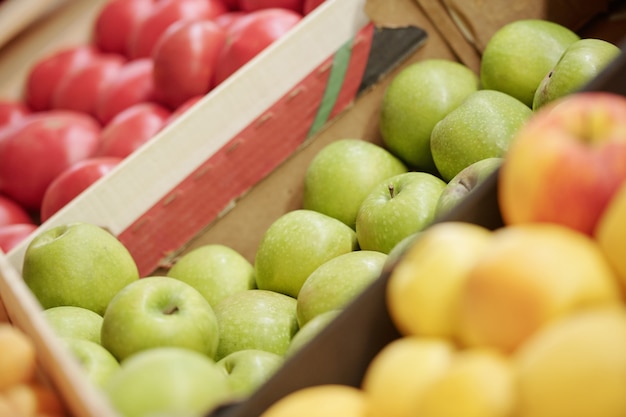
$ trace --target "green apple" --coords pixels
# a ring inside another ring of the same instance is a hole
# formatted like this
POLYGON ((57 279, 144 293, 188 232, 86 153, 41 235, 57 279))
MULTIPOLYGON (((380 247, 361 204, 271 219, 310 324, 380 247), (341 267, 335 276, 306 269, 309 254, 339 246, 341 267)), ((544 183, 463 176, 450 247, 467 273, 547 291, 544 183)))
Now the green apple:
POLYGON ((74 306, 58 306, 43 310, 44 316, 51 327, 55 330, 56 334, 62 337, 74 338, 88 340, 100 344, 101 327, 103 319, 102 316, 88 309, 74 306))
POLYGON ((280 293, 264 290, 254 289, 233 294, 218 304, 215 308, 215 313, 218 322, 220 338, 216 356, 218 361, 234 352, 247 349, 253 349, 262 350, 283 356, 293 336, 298 330, 296 311, 296 299, 280 293))
POLYGON ((376 144, 358 139, 341 139, 327 145, 318 152, 308 166, 305 175, 303 198, 303 208, 317 211, 340 220, 352 228, 355 228, 356 216, 359 206, 372 187, 382 180, 407 171, 407 167, 399 159, 384 148, 376 144))
POLYGON ((302 326, 294 336, 285 354, 285 357, 290 357, 310 342, 333 320, 340 314, 342 310, 329 310, 316 316, 310 320, 303 326, 302 326))
POLYGON ((412 246, 415 241, 422 233, 422 231, 418 231, 409 235, 396 244, 393 248, 389 253, 383 269, 389 268, 397 263, 404 255, 407 250, 412 246))
POLYGON ((116 237, 103 228, 89 223, 73 223, 55 227, 36 235, 27 248, 24 255, 22 277, 44 309, 62 305, 78 306, 89 309, 101 315, 114 295, 127 285, 139 279, 139 273, 135 262, 128 250, 116 237))
POLYGON ((213 307, 223 299, 236 292, 252 289, 256 287, 254 268, 252 264, 238 252, 227 246, 219 244, 208 244, 196 248, 179 258, 166 274, 169 276, 178 279, 192 286, 202 294, 213 307))
POLYGON ((111 376, 120 368, 119 362, 110 352, 101 345, 92 341, 84 339, 79 339, 68 337, 63 337, 62 340, 72 354, 78 361, 85 372, 89 380, 99 387, 103 387, 111 376))
POLYGON ((356 227, 357 239, 361 249, 388 253, 401 241, 409 235, 422 230, 431 223, 434 218, 436 205, 440 195, 446 186, 445 182, 434 175, 424 172, 407 172, 393 177, 377 185, 362 203, 358 213, 356 227))
POLYGON ((104 387, 105 392, 114 408, 124 417, 175 416, 203 416, 216 407, 232 399, 233 395, 229 388, 226 374, 211 358, 192 350, 176 347, 161 347, 140 352, 123 361, 119 370, 109 378, 104 387))
POLYGON ((451 60, 435 59, 427 59, 413 64, 400 71, 392 80, 384 94, 380 115, 380 131, 385 147, 414 169, 432 172, 436 171, 429 144, 431 132, 436 123, 462 102, 471 93, 479 89, 479 77, 471 70, 462 64, 451 60))
POLYGON ((501 165, 503 161, 503 157, 493 157, 480 160, 469 165, 454 176, 449 182, 439 198, 436 210, 436 217, 438 218, 446 214, 478 186, 483 183, 485 179, 492 175, 501 165))
POLYGON ((143 278, 130 284, 118 293, 111 301, 103 317, 101 336, 101 343, 107 349, 120 361, 140 351, 163 346, 177 346, 197 351, 214 359, 219 340, 219 333, 217 319, 212 307, 200 293, 191 286, 174 278, 161 276, 152 276, 143 278))
POLYGON ((448 182, 462 170, 473 163, 483 159, 494 157, 503 157, 509 147, 511 141, 515 134, 526 122, 533 113, 529 107, 508 94, 493 90, 480 90, 470 95, 465 102, 450 113, 436 125, 432 132, 431 141, 432 154, 441 177, 448 182))
POLYGON ((537 110, 543 105, 556 99, 577 91, 594 78, 621 53, 621 49, 612 43, 600 39, 586 38, 577 41, 569 45, 553 68, 547 74, 541 82, 535 93, 533 103, 533 110, 537 110))
POLYGON ((271 352, 255 349, 247 349, 234 352, 228 355, 217 362, 218 366, 222 367, 228 376, 228 381, 231 391, 236 395, 240 397, 247 397, 255 391, 271 377, 284 362, 284 357, 271 352))
POLYGON ((259 289, 270 290, 296 298, 302 285, 308 276, 321 264, 334 257, 357 249, 357 241, 355 231, 344 223, 332 217, 312 210, 299 209, 287 212, 274 221, 266 231, 258 246, 255 260, 256 282, 259 289))
POLYGON ((381 252, 366 250, 360 250, 347 253, 336 257, 319 266, 305 281, 297 298, 297 313, 298 323, 301 327, 318 315, 327 311, 342 309, 362 292, 367 286, 380 277, 387 255, 381 252))
POLYGON ((580 39, 578 35, 566 27, 554 22, 540 19, 520 19, 507 24, 496 31, 486 44, 481 60, 480 71, 481 88, 486 89, 497 90, 515 97, 530 108, 532 105, 535 92, 542 80, 560 58, 567 47, 580 39))

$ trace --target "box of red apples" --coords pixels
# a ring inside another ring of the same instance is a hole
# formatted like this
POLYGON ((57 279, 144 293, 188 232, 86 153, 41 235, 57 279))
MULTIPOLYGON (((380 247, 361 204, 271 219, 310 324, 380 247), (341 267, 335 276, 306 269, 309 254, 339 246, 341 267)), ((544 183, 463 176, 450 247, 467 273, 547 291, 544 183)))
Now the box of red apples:
MULTIPOLYGON (((280 215, 301 206, 304 171, 309 162, 324 145, 349 136, 380 144, 378 117, 382 96, 393 75, 409 64, 428 58, 456 59, 475 69, 479 53, 466 36, 457 37, 444 3, 408 0, 328 0, 324 2, 290 2, 309 6, 267 17, 269 23, 249 17, 263 15, 262 10, 243 12, 225 1, 204 1, 201 9, 171 7, 152 19, 143 16, 144 31, 130 28, 147 4, 154 8, 154 0, 109 2, 136 6, 137 10, 112 10, 114 30, 97 31, 107 21, 100 12, 109 1, 69 2, 35 27, 16 36, 0 50, 0 94, 17 106, 6 106, 2 139, 8 158, 0 161, 0 197, 15 196, 34 225, 0 259, 0 292, 9 319, 32 334, 42 355, 42 367, 68 404, 73 416, 114 416, 105 400, 88 383, 36 313, 41 308, 19 279, 26 245, 42 230, 73 222, 88 222, 107 228, 130 250, 143 277, 169 267, 176 258, 200 245, 217 242, 232 247, 251 261, 264 232, 280 215), (29 136, 48 125, 56 126, 55 134, 67 134, 66 148, 21 149, 7 145, 10 137, 29 136), (51 185, 69 165, 72 157, 78 167, 95 158, 96 163, 68 182, 51 185), (190 50, 202 52, 203 74, 184 64, 190 50), (211 24, 167 21, 185 13, 207 17, 211 24), (266 42, 261 50, 251 46, 250 39, 266 42), (52 208, 42 211, 46 193, 52 208), (192 40, 203 46, 194 49, 184 42, 192 40), (106 36, 128 32, 127 39, 106 36), (268 41, 273 29, 283 34, 268 41), (12 183, 21 170, 29 174, 12 183), (226 60, 220 59, 229 49, 233 54, 226 60), (222 68, 207 62, 226 62, 222 68), (54 124, 43 115, 52 113, 54 124), (239 36, 225 34, 229 29, 239 36)), ((215 411, 216 416, 256 416, 276 400, 297 388, 329 382, 357 385, 370 358, 397 333, 383 308, 385 274, 329 326, 248 400, 215 411)), ((495 227, 499 224, 494 177, 448 217, 495 227)), ((536 8, 517 17, 538 17, 536 8)), ((175 4, 175 0, 161 0, 161 4, 175 4)))

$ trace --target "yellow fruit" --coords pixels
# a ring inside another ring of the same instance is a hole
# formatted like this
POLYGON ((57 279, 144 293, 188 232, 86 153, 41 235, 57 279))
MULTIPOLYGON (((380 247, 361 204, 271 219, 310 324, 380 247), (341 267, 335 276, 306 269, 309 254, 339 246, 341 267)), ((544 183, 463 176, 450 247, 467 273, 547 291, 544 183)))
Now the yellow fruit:
POLYGON ((0 391, 13 385, 31 380, 34 375, 36 366, 36 355, 35 348, 31 340, 21 331, 17 328, 7 323, 0 323, 0 391))
POLYGON ((330 384, 308 387, 295 391, 279 400, 262 413, 260 417, 327 417, 331 416, 354 417, 363 417, 365 396, 361 390, 357 388, 345 385, 330 384))
POLYGON ((10 403, 1 392, 0 394, 0 417, 22 417, 17 415, 16 416, 16 411, 15 411, 10 403))
POLYGON ((56 393, 50 387, 42 385, 41 383, 32 382, 30 383, 23 383, 17 384, 5 390, 4 393, 6 399, 13 407, 19 415, 30 416, 45 414, 62 415, 64 410, 63 405, 56 393))
POLYGON ((626 181, 614 195, 599 220, 595 232, 595 237, 601 249, 616 272, 623 290, 626 291, 626 253, 623 248, 626 241, 626 181))
POLYGON ((444 339, 434 339, 411 336, 407 336, 395 340, 388 344, 377 354, 369 365, 364 376, 362 387, 367 397, 367 406, 365 414, 368 417, 409 417, 416 416, 416 407, 423 392, 447 370, 451 362, 455 352, 453 345, 444 339))
POLYGON ((413 416, 444 417, 510 417, 515 409, 516 397, 515 379, 512 365, 508 358, 493 350, 477 348, 461 351, 443 376, 429 387, 419 400, 419 409, 413 416))
POLYGON ((403 335, 420 335, 436 337, 451 337, 455 334, 458 302, 463 285, 470 269, 483 250, 487 247, 491 237, 491 231, 473 224, 457 222, 446 222, 436 224, 425 230, 394 269, 389 279, 387 290, 387 306, 393 321, 403 335))
POLYGON ((596 243, 586 235, 561 225, 545 223, 532 223, 504 227, 494 232, 490 245, 469 273, 460 303, 459 336, 465 346, 489 346, 510 352, 541 327, 553 320, 578 309, 591 306, 621 303, 621 294, 614 274, 596 243))
POLYGON ((531 337, 514 355, 519 391, 518 417, 554 417, 558 416, 577 417, 622 417, 626 415, 626 309, 622 306, 585 310, 566 317, 550 325, 531 337))

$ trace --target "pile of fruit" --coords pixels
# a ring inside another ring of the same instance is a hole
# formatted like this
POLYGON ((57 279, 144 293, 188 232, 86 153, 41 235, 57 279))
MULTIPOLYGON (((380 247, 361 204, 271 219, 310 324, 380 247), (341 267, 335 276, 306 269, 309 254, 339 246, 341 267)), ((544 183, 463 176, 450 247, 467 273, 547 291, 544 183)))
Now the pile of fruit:
MULTIPOLYGON (((557 416, 622 415, 624 329, 621 282, 613 268, 621 262, 613 241, 622 241, 619 210, 626 202, 611 200, 622 180, 618 158, 625 131, 610 118, 625 120, 624 97, 571 94, 609 63, 620 51, 606 41, 582 39, 562 26, 539 20, 525 20, 503 27, 486 48, 479 76, 455 61, 424 60, 402 70, 390 84, 381 107, 380 122, 382 146, 355 138, 339 139, 320 150, 306 170, 302 208, 282 214, 265 232, 252 263, 225 245, 204 245, 182 255, 164 275, 140 277, 131 255, 115 237, 98 226, 78 222, 40 232, 24 254, 23 277, 55 330, 83 365, 90 380, 99 386, 124 417, 205 413, 218 405, 245 398, 279 368, 286 358, 311 339, 380 274, 393 253, 403 255, 389 282, 389 310, 404 337, 384 348, 370 366, 362 387, 321 386, 298 391, 275 404, 264 416, 388 415, 557 416), (430 225, 500 166, 502 211, 508 227, 493 232, 476 225, 451 222, 430 225), (603 215, 610 201, 620 204, 598 237, 576 227, 590 212, 603 215), (589 170, 580 145, 565 153, 564 125, 593 142, 589 170), (560 178, 569 166, 576 183, 582 192, 554 180, 561 188, 550 188, 544 178, 560 178), (579 371, 604 388, 598 395, 580 380, 579 371), (604 150, 600 144, 613 128, 617 134, 604 150), (571 226, 557 223, 561 218, 572 219, 571 226)), ((0 153, 9 138, 0 138, 0 153)))
POLYGON ((28 71, 21 99, 0 101, 0 248, 6 253, 36 228, 90 185, 113 170, 121 160, 133 152, 266 47, 286 33, 323 1, 317 0, 112 0, 105 3, 93 24, 90 42, 60 49, 38 59, 28 71))
POLYGON ((558 415, 588 417, 625 415, 626 407, 626 272, 622 246, 626 238, 626 175, 622 156, 626 145, 626 97, 609 93, 574 93, 537 112, 516 135, 502 165, 498 185, 503 226, 492 231, 479 225, 454 221, 436 223, 419 234, 391 272, 386 289, 386 305, 393 323, 401 335, 378 352, 367 366, 361 386, 323 385, 298 390, 278 401, 261 416, 280 417, 291 415, 321 416, 336 414, 358 416, 491 416, 548 417, 558 415), (545 181, 544 173, 560 173, 545 181))
POLYGON ((0 415, 10 417, 64 417, 66 411, 62 402, 53 389, 39 379, 41 377, 37 373, 37 358, 35 348, 30 338, 19 329, 5 322, 1 322, 0 330, 0 415))
MULTIPOLYGON (((605 43, 570 37, 552 68, 524 89, 517 83, 513 89, 505 71, 489 77, 490 64, 515 54, 509 70, 518 69, 515 80, 525 80, 533 68, 519 64, 520 57, 530 58, 530 51, 511 47, 511 36, 537 49, 531 25, 544 23, 523 21, 506 26, 494 36, 483 56, 481 82, 483 88, 499 88, 522 99, 533 112, 513 130, 502 153, 498 181, 499 208, 505 225, 493 231, 478 225, 453 221, 435 223, 412 238, 389 277, 386 289, 386 307, 401 336, 381 349, 367 367, 360 386, 320 385, 298 390, 276 402, 261 417, 346 415, 355 416, 513 416, 526 417, 575 416, 617 416, 626 414, 626 304, 626 265, 621 247, 626 239, 626 167, 624 160, 626 141, 626 98, 617 94, 575 92, 591 78, 579 63, 604 54, 605 43), (598 51, 579 52, 592 42, 600 46, 598 51)), ((455 175, 466 166, 449 170, 458 159, 439 160, 437 143, 446 118, 466 105, 468 98, 422 136, 429 145, 414 154, 423 157, 429 147, 433 161, 415 158, 413 162, 455 175)), ((469 136, 480 105, 474 105, 446 131, 469 136)), ((605 67, 617 55, 611 44, 597 69, 605 67)), ((482 138, 489 135, 490 125, 503 125, 501 119, 480 123, 482 138)), ((558 26, 549 25, 562 35, 569 35, 558 26)), ((474 148, 484 144, 474 136, 474 148)), ((403 88, 397 94, 412 95, 403 88)))

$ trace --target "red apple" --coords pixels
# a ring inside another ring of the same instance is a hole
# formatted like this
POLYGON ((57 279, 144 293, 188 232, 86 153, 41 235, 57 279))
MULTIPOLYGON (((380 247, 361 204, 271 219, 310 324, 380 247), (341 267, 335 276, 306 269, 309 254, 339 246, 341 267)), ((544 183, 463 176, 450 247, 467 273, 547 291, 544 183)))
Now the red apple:
POLYGON ((47 110, 51 108, 52 97, 57 87, 65 77, 92 61, 98 54, 97 49, 92 45, 83 45, 59 50, 38 60, 28 72, 25 88, 25 103, 34 111, 38 111, 47 110))
POLYGON ((160 37, 171 24, 181 20, 201 20, 212 19, 228 11, 222 0, 161 0, 155 6, 152 11, 138 26, 129 39, 129 56, 132 58, 147 57, 151 56, 153 47, 158 41, 160 37))
POLYGON ((580 92, 569 96, 537 111, 534 115, 518 133, 510 146, 500 172, 499 183, 499 203, 504 224, 513 224, 529 222, 551 222, 558 223, 592 236, 599 218, 616 191, 626 178, 626 96, 602 92, 580 92))
POLYGON ((209 20, 200 20, 198 21, 180 21, 170 26, 160 39, 153 50, 154 70, 154 85, 158 99, 169 107, 174 109, 190 98, 208 93, 213 87, 213 77, 218 58, 226 39, 226 31, 214 22, 209 20))
POLYGON ((214 18, 213 21, 225 30, 229 31, 232 26, 240 19, 247 15, 247 13, 239 10, 230 11, 214 18))
POLYGON ((5 253, 7 253, 25 239, 37 229, 37 225, 30 223, 17 223, 8 225, 0 226, 0 250, 5 253))
POLYGON ((240 19, 231 27, 226 44, 222 49, 216 69, 214 85, 218 85, 272 43, 284 35, 301 20, 302 14, 286 9, 274 8, 272 9, 264 9, 248 13, 244 18, 240 19))
POLYGON ((100 138, 100 143, 97 155, 102 156, 113 156, 123 158, 129 155, 145 143, 161 130, 170 116, 169 110, 155 103, 140 103, 126 109, 114 117, 108 125, 102 130, 100 138))
POLYGON ((131 34, 136 28, 150 13, 155 6, 157 0, 111 0, 106 2, 98 14, 94 25, 93 42, 101 51, 105 52, 116 53, 128 56, 128 47, 131 34))
POLYGON ((0 191, 11 198, 28 210, 39 210, 45 190, 55 177, 71 165, 95 154, 99 142, 100 126, 96 120, 87 114, 63 110, 51 110, 31 114, 0 140, 0 191))
POLYGON ((126 63, 120 68, 115 77, 106 84, 102 89, 96 103, 96 115, 104 126, 117 114, 129 107, 139 103, 153 101, 155 98, 155 92, 153 78, 154 61, 149 58, 139 58, 126 63))
POLYGON ((101 93, 108 83, 116 78, 125 60, 120 54, 102 54, 97 57, 79 69, 68 75, 59 83, 52 98, 51 108, 58 109, 72 110, 86 113, 93 116, 96 116, 96 105, 101 93))
POLYGON ((46 190, 43 197, 40 213, 41 222, 44 222, 99 179, 105 176, 115 168, 124 158, 114 157, 94 157, 79 161, 72 165, 55 177, 46 190))
POLYGON ((19 204, 12 199, 6 196, 0 195, 0 226, 4 226, 12 224, 25 223, 34 223, 33 220, 27 211, 19 204))
POLYGON ((303 10, 303 14, 306 15, 308 14, 322 4, 326 0, 304 0, 303 10))
POLYGON ((166 121, 165 124, 167 125, 171 123, 183 114, 204 97, 203 95, 199 95, 191 98, 187 100, 173 111, 166 121))
POLYGON ((292 10, 301 14, 303 10, 303 0, 239 0, 239 8, 244 11, 249 12, 255 11, 263 9, 274 8, 280 8, 292 10))
POLYGON ((20 122, 26 115, 30 113, 30 109, 26 105, 24 102, 18 101, 2 100, 4 101, 0 101, 0 128, 8 127, 20 122))
POLYGON ((224 5, 226 6, 228 10, 238 10, 239 8, 239 0, 223 0, 224 5))

